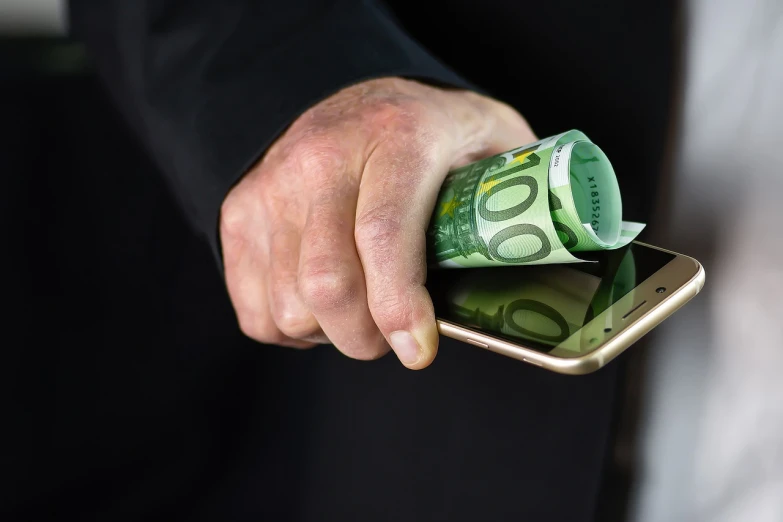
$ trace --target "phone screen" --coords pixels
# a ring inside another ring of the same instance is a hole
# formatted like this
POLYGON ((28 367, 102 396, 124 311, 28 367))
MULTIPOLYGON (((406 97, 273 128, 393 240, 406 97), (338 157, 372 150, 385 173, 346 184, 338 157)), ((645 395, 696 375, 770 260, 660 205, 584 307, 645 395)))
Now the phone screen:
POLYGON ((437 269, 429 271, 427 286, 434 303, 436 317, 453 323, 545 353, 550 351, 676 257, 659 250, 632 243, 622 249, 598 252, 579 252, 580 258, 595 261, 587 263, 460 269, 437 269))

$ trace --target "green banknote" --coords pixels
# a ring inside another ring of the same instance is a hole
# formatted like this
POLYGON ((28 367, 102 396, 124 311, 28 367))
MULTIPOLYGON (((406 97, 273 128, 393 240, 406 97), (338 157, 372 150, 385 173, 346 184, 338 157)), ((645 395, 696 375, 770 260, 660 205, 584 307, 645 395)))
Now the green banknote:
POLYGON ((616 176, 606 155, 580 131, 573 130, 471 164, 450 172, 443 184, 428 231, 428 250, 432 264, 442 267, 466 267, 566 263, 583 261, 571 253, 620 248, 634 239, 644 229, 644 224, 622 221, 622 201, 616 176))

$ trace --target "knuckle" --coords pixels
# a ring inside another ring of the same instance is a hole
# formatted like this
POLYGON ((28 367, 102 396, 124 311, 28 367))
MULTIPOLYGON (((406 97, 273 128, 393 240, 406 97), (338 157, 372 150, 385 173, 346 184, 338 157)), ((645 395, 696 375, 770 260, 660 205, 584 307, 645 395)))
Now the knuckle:
POLYGON ((237 202, 235 198, 227 198, 221 206, 220 223, 220 227, 221 235, 226 237, 233 238, 241 237, 246 227, 247 219, 247 212, 244 206, 237 202))
POLYGON ((341 171, 346 161, 346 157, 342 150, 336 131, 321 131, 307 134, 300 138, 292 145, 289 159, 296 164, 298 170, 305 175, 321 175, 328 172, 341 171))
POLYGON ((265 333, 262 329, 258 327, 255 320, 245 315, 240 315, 238 318, 239 326, 242 333, 248 337, 260 341, 260 339, 265 337, 265 333))
POLYGON ((357 246, 361 249, 363 254, 392 255, 398 245, 403 229, 403 224, 399 209, 395 209, 388 205, 384 205, 364 212, 357 218, 355 227, 354 236, 357 246))
POLYGON ((390 292, 378 295, 373 298, 370 304, 373 317, 379 329, 385 332, 390 332, 404 327, 410 322, 411 310, 411 305, 410 300, 390 292))
POLYGON ((220 209, 219 230, 222 238, 242 241, 251 239, 258 240, 258 233, 250 231, 269 222, 269 210, 267 206, 270 200, 270 195, 277 193, 275 180, 268 180, 268 183, 260 184, 253 180, 246 178, 231 190, 222 203, 220 209))
POLYGON ((276 307, 273 312, 273 316, 275 323, 282 333, 293 338, 297 338, 306 336, 313 332, 307 316, 292 311, 286 308, 276 307))
POLYGON ((341 309, 353 300, 357 294, 357 285, 346 266, 335 262, 331 259, 315 258, 304 265, 299 277, 300 291, 305 301, 316 313, 341 309))
POLYGON ((272 308, 273 319, 278 329, 286 336, 296 339, 304 338, 315 334, 319 328, 317 323, 308 310, 302 309, 301 305, 297 306, 292 304, 288 301, 281 302, 281 299, 276 299, 279 305, 272 308))
POLYGON ((393 96, 374 101, 370 106, 367 112, 373 125, 392 132, 399 136, 417 136, 422 134, 425 129, 429 128, 429 122, 431 110, 427 103, 417 98, 409 96, 393 96))
POLYGON ((247 313, 238 313, 238 321, 241 332, 246 336, 258 342, 265 344, 279 344, 285 341, 285 336, 275 327, 267 321, 261 320, 253 314, 247 313))

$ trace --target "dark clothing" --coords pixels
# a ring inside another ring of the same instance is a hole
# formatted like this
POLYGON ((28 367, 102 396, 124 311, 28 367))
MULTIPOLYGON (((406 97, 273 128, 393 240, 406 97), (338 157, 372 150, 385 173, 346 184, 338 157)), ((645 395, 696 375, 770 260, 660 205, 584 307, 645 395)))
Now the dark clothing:
POLYGON ((169 180, 186 213, 199 231, 205 233, 217 252, 217 224, 220 205, 229 188, 254 163, 282 130, 307 108, 341 88, 368 78, 395 75, 419 77, 451 84, 462 82, 399 29, 376 2, 305 0, 270 2, 247 0, 181 2, 152 0, 114 1, 72 0, 72 22, 74 34, 86 42, 117 104, 169 180))
MULTIPOLYGON (((391 2, 392 13, 375 0, 296 0, 281 2, 246 0, 132 0, 71 0, 71 30, 86 43, 119 109, 167 179, 190 220, 217 250, 217 224, 220 205, 227 191, 258 158, 280 132, 304 110, 343 87, 368 78, 397 75, 457 86, 469 86, 444 63, 492 94, 518 107, 541 137, 579 126, 616 160, 622 188, 642 165, 658 166, 658 152, 649 143, 660 143, 669 94, 650 91, 667 85, 670 74, 672 2, 639 11, 626 2, 615 0, 598 8, 582 2, 565 1, 543 4, 510 0, 456 3, 451 1, 391 2), (621 128, 626 141, 617 138, 621 128)), ((645 197, 630 198, 629 213, 631 219, 648 211, 653 182, 644 186, 645 197)))
POLYGON ((3 143, 0 170, 10 173, 1 209, 11 226, 6 287, 15 308, 7 328, 22 341, 6 346, 11 448, 5 467, 15 486, 0 512, 24 521, 71 518, 110 520, 499 520, 591 521, 594 517, 608 452, 621 360, 588 377, 561 376, 444 338, 434 366, 422 372, 406 371, 392 355, 371 363, 351 361, 328 346, 305 352, 257 345, 241 336, 208 244, 217 252, 217 220, 222 197, 279 133, 307 107, 342 87, 367 78, 398 75, 456 86, 474 85, 520 109, 540 137, 579 127, 606 151, 619 175, 627 219, 648 219, 663 149, 673 76, 673 3, 642 10, 619 0, 595 8, 579 2, 529 3, 507 1, 394 3, 387 8, 370 1, 302 2, 73 0, 72 29, 86 43, 108 96, 90 76, 10 79, 2 83, 3 143))

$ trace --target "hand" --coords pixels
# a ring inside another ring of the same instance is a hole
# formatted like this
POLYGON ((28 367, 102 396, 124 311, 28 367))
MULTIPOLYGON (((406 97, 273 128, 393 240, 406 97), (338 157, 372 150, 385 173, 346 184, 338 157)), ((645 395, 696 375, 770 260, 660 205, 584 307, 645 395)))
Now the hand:
POLYGON ((537 140, 524 119, 509 106, 472 92, 440 89, 396 77, 364 82, 342 90, 303 113, 229 193, 222 206, 220 228, 227 286, 242 332, 259 342, 305 348, 329 341, 349 357, 368 360, 383 356, 391 347, 408 368, 419 369, 430 365, 437 351, 438 337, 432 303, 426 290, 425 233, 442 181, 450 169, 537 140))

